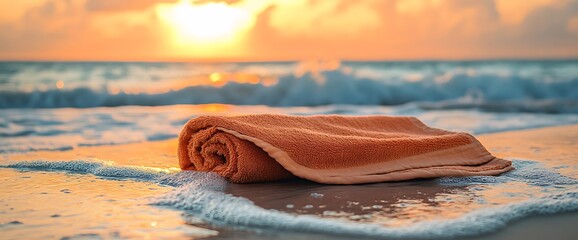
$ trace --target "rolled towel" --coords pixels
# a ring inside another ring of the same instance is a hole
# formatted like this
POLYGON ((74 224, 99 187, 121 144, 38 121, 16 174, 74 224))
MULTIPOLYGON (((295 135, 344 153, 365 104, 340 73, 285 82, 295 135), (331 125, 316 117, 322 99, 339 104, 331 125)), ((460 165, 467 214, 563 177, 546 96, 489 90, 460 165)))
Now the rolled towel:
POLYGON ((470 134, 430 128, 414 117, 362 116, 342 116, 334 115, 312 116, 265 115, 227 116, 203 116, 191 119, 184 127, 179 137, 178 155, 180 166, 183 170, 211 171, 219 174, 234 183, 245 183, 269 181, 298 177, 321 183, 334 184, 354 184, 451 176, 496 175, 513 169, 510 161, 494 157, 470 134))

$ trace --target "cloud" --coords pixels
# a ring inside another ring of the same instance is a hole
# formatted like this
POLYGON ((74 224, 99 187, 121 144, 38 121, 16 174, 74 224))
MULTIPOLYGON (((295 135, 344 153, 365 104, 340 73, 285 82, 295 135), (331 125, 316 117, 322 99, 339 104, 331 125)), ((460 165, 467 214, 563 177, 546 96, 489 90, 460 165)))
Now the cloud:
POLYGON ((495 2, 497 11, 500 13, 500 18, 505 24, 515 25, 523 23, 526 17, 533 12, 542 8, 557 5, 559 6, 564 4, 565 1, 555 0, 496 0, 495 2))
POLYGON ((174 3, 178 0, 87 0, 84 8, 88 11, 141 11, 146 9, 159 3, 174 3))
POLYGON ((274 9, 269 18, 269 23, 272 27, 277 29, 281 34, 290 35, 317 35, 322 34, 327 37, 340 36, 345 36, 358 34, 366 30, 370 30, 380 25, 379 12, 373 6, 375 2, 364 2, 364 4, 357 4, 351 1, 319 1, 293 0, 291 1, 281 1, 273 3, 274 9))
POLYGON ((578 16, 572 16, 570 20, 568 22, 566 26, 567 31, 576 35, 578 35, 578 16))
POLYGON ((567 57, 578 56, 578 46, 571 42, 578 42, 578 36, 568 29, 576 29, 571 23, 572 19, 578 15, 578 10, 574 7, 578 2, 562 0, 526 0, 505 6, 493 0, 430 0, 358 1, 335 0, 330 4, 313 1, 305 1, 277 4, 259 15, 252 46, 254 52, 265 53, 282 47, 290 50, 285 52, 285 58, 297 58, 301 56, 308 58, 331 58, 416 59, 440 58, 445 59, 482 58, 514 58, 567 57), (356 10, 358 17, 353 17, 347 21, 339 21, 341 15, 354 7, 364 10, 356 10), (521 12, 517 12, 516 4, 530 4, 521 12), (339 23, 329 27, 323 25, 324 22, 339 23), (367 22, 362 16, 371 16, 367 22), (282 4, 293 4, 288 7, 282 4), (341 8, 335 6, 346 6, 341 8))
POLYGON ((121 11, 110 13, 92 12, 86 11, 84 1, 56 0, 48 0, 41 4, 28 9, 18 23, 0 23, 0 29, 10 29, 0 33, 0 55, 13 59, 98 59, 102 60, 109 59, 126 59, 148 57, 153 57, 162 53, 164 30, 155 19, 154 10, 149 10, 136 13, 129 11, 121 11))
MULTIPOLYGON (((250 60, 322 58, 373 59, 426 59, 437 58, 448 59, 477 58, 574 57, 578 55, 578 1, 570 0, 394 0, 387 1, 371 0, 264 0, 260 1, 238 0, 216 0, 255 14, 255 24, 238 43, 227 48, 215 48, 204 52, 213 53, 215 59, 233 57, 250 60)), ((126 60, 190 58, 207 57, 194 50, 205 47, 193 43, 175 48, 166 22, 161 21, 155 10, 160 5, 169 6, 177 0, 77 0, 36 0, 37 2, 20 5, 9 18, 0 18, 0 56, 7 59, 121 59, 126 60)), ((194 1, 195 5, 207 4, 210 0, 194 1)))

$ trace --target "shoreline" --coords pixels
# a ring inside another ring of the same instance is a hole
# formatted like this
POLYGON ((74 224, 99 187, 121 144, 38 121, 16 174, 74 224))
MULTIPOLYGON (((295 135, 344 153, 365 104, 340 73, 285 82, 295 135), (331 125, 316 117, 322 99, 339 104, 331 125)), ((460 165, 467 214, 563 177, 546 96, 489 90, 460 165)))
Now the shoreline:
MULTIPOLYGON (((382 184, 370 184, 348 187, 314 184, 302 181, 263 184, 228 184, 225 192, 233 195, 247 198, 260 207, 301 214, 320 215, 326 210, 337 211, 343 208, 343 200, 338 201, 326 196, 338 195, 361 205, 370 205, 377 200, 385 200, 393 203, 398 197, 423 201, 434 196, 447 194, 456 191, 467 191, 457 187, 435 185, 433 180, 419 180, 382 184), (320 206, 325 205, 323 209, 304 209, 299 206, 313 203, 320 206), (310 199, 310 192, 325 194, 326 198, 310 199), (295 205, 294 211, 285 208, 288 202, 295 205), (374 192, 375 187, 380 187, 380 192, 374 192), (390 194, 396 190, 397 194, 390 194)), ((476 136, 491 153, 498 157, 509 159, 526 159, 541 162, 567 176, 578 178, 577 164, 578 154, 575 148, 578 144, 578 124, 485 134, 476 136), (565 168, 556 168, 564 164, 565 168)), ((3 158, 16 161, 27 160, 55 160, 62 161, 80 159, 112 160, 118 165, 141 166, 144 161, 148 167, 169 168, 179 168, 176 159, 176 139, 126 144, 121 145, 81 147, 61 152, 47 151, 22 154, 8 154, 3 158)), ((511 239, 515 238, 534 239, 543 239, 547 237, 553 237, 557 239, 571 239, 578 234, 578 229, 571 227, 578 224, 578 211, 560 214, 543 216, 534 216, 511 222, 505 227, 493 233, 469 238, 470 239, 511 239)), ((223 235, 217 237, 234 238, 239 232, 224 229, 223 235)), ((361 216, 375 210, 362 210, 351 208, 347 210, 361 216)), ((279 236, 264 236, 282 239, 286 232, 279 232, 279 236)), ((261 238, 257 233, 245 233, 250 237, 261 238)), ((310 236, 304 233, 304 237, 310 236)))

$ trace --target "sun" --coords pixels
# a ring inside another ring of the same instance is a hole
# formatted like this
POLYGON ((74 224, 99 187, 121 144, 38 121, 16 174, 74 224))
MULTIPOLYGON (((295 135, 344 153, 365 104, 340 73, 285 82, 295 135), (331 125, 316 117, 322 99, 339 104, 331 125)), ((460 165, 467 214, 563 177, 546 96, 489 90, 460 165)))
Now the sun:
POLYGON ((171 27, 175 34, 176 40, 180 43, 214 43, 212 44, 231 42, 237 41, 241 34, 251 28, 254 24, 255 20, 252 14, 244 9, 231 6, 225 3, 218 3, 194 4, 187 0, 183 0, 176 4, 160 6, 157 10, 159 17, 171 27))

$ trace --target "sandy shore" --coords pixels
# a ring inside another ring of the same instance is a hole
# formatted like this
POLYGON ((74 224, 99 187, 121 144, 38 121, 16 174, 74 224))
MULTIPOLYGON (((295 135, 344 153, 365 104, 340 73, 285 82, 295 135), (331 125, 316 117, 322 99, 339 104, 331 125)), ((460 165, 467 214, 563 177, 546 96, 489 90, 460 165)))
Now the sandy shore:
MULTIPOLYGON (((351 214, 362 215, 379 211, 381 209, 367 209, 360 206, 370 206, 376 202, 393 203, 400 197, 407 199, 426 202, 434 196, 464 191, 463 187, 442 186, 430 180, 422 180, 390 183, 344 186, 323 185, 300 180, 283 182, 238 185, 229 183, 226 192, 247 198, 264 208, 296 213, 319 215, 326 211, 347 211, 351 214), (310 192, 331 196, 338 196, 338 198, 325 197, 311 200, 310 192), (307 205, 323 206, 323 208, 306 208, 307 205), (357 202, 355 206, 345 205, 346 202, 357 202), (292 208, 287 207, 290 202, 292 208)), ((496 156, 509 159, 529 159, 541 162, 551 167, 564 165, 569 167, 558 169, 564 175, 578 178, 578 150, 578 125, 571 125, 491 134, 477 136, 481 142, 496 156)), ((110 160, 119 165, 130 165, 166 168, 177 168, 176 153, 176 139, 162 141, 110 146, 82 147, 64 152, 38 152, 8 155, 3 158, 11 160, 36 160, 40 159, 51 160, 92 159, 110 160)), ((477 237, 474 239, 572 239, 578 235, 578 213, 569 213, 553 216, 536 216, 512 223, 504 229, 489 235, 477 237)), ((251 233, 224 230, 220 238, 262 238, 285 239, 291 235, 272 233, 264 236, 251 233)), ((293 237, 300 238, 319 237, 318 235, 298 234, 293 237)))

